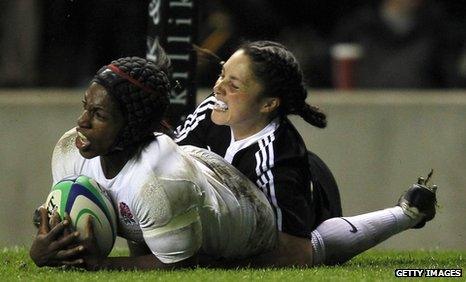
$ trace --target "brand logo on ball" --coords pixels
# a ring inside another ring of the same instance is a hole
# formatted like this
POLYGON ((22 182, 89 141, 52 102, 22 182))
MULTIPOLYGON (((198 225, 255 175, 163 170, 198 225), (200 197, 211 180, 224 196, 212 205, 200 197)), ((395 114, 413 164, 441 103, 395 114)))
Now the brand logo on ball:
POLYGON ((54 196, 51 196, 49 202, 48 201, 47 211, 49 216, 51 216, 55 210, 56 211, 58 209, 58 205, 54 203, 54 196))

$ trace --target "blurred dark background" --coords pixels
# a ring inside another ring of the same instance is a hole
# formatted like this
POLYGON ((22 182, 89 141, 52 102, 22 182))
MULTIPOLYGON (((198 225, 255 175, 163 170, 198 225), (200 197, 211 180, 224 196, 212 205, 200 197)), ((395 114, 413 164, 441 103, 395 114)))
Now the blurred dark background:
MULTIPOLYGON (((466 4, 464 0, 373 0, 369 1, 353 0, 302 1, 294 0, 281 1, 253 0, 200 0, 199 5, 199 26, 198 45, 210 50, 225 60, 243 40, 265 39, 279 41, 291 49, 301 63, 308 85, 315 88, 333 88, 331 47, 339 43, 354 43, 364 49, 359 64, 357 86, 361 88, 466 88, 466 4)), ((0 87, 81 87, 87 85, 88 81, 99 68, 114 59, 125 56, 146 56, 146 37, 148 0, 0 0, 0 87)), ((200 87, 211 87, 217 74, 217 65, 208 60, 200 58, 198 63, 197 82, 200 87)))

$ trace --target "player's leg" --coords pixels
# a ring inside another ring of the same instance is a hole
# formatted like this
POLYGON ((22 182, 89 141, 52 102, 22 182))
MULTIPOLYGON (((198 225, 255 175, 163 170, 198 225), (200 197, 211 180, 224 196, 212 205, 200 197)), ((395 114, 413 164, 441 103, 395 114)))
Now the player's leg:
POLYGON ((325 221, 321 224, 312 232, 313 260, 313 265, 324 264, 329 265, 343 263, 360 253, 376 245, 394 235, 410 228, 420 228, 424 226, 426 222, 430 220, 435 216, 436 198, 436 186, 428 187, 423 179, 419 179, 418 184, 414 184, 399 200, 398 206, 374 212, 351 217, 333 218, 325 221))

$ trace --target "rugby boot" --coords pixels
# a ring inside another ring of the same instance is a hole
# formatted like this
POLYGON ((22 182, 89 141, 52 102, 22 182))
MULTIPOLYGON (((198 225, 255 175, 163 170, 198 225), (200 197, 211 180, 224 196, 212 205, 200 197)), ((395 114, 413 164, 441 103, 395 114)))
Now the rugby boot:
POLYGON ((436 193, 438 187, 435 185, 428 185, 428 182, 432 173, 432 171, 426 179, 420 177, 417 183, 412 185, 400 198, 398 202, 398 206, 402 208, 404 213, 413 219, 421 219, 413 228, 421 228, 429 221, 433 219, 436 213, 436 208, 437 204, 436 193))

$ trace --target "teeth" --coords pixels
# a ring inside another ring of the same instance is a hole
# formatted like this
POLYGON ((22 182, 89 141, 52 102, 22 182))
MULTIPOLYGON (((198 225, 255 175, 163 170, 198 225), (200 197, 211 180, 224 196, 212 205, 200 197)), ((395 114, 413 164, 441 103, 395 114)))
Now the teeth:
POLYGON ((218 100, 217 99, 214 105, 214 109, 222 111, 224 111, 228 110, 228 105, 222 101, 218 100))
POLYGON ((87 141, 87 137, 85 137, 82 133, 78 131, 77 133, 79 137, 80 137, 82 141, 87 141))

